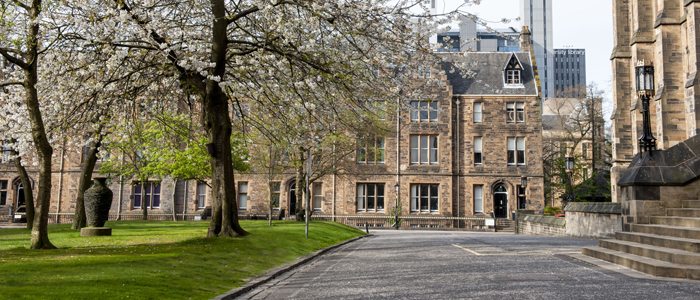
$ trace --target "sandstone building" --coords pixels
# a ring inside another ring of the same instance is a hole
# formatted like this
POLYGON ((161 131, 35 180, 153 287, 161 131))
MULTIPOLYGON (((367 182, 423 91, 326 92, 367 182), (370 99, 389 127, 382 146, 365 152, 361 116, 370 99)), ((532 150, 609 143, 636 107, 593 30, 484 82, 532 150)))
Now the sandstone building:
MULTIPOLYGON (((323 176, 311 186, 312 205, 315 215, 336 217, 363 216, 385 219, 400 198, 403 215, 430 218, 466 217, 471 216, 509 218, 518 209, 540 211, 544 210, 543 187, 541 98, 534 56, 527 52, 479 52, 462 54, 442 53, 449 58, 439 68, 447 72, 431 72, 424 75, 439 79, 444 85, 433 84, 423 87, 436 97, 430 101, 407 101, 411 109, 400 111, 398 116, 386 116, 394 130, 394 135, 368 143, 360 143, 354 158, 355 170, 323 176), (522 177, 527 177, 527 187, 521 185, 522 177)), ((150 217, 158 219, 188 218, 205 215, 209 204, 208 186, 204 183, 168 179, 141 182, 114 179, 110 186, 114 192, 112 218, 139 219, 143 205, 148 207, 150 217)), ((54 165, 51 220, 66 222, 72 215, 82 158, 79 153, 61 153, 54 165)), ((236 183, 240 215, 265 215, 268 211, 268 182, 259 174, 236 174, 236 183)), ((10 203, 16 208, 21 204, 23 191, 12 164, 5 162, 0 165, 0 186, 4 201, 0 203, 3 215, 7 215, 10 203)), ((284 217, 288 217, 300 202, 295 195, 296 186, 294 174, 283 175, 274 182, 275 214, 285 211, 284 217)), ((528 31, 525 27, 521 39, 521 49, 530 49, 528 31)), ((442 223, 441 227, 455 225, 451 223, 442 223)))

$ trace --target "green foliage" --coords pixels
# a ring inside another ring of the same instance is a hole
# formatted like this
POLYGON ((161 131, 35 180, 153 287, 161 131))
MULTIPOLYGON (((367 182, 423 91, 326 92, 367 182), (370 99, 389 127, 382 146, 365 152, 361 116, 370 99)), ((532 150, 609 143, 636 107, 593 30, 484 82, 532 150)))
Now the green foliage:
POLYGON ((229 290, 245 284, 247 279, 284 264, 290 263, 307 254, 354 237, 364 235, 360 230, 337 223, 311 221, 309 239, 304 238, 304 223, 285 221, 276 222, 271 228, 266 221, 241 221, 241 225, 252 234, 239 239, 201 238, 206 232, 209 222, 125 221, 109 221, 108 226, 113 228, 113 237, 82 237, 67 224, 49 226, 51 240, 60 249, 48 251, 26 250, 30 238, 29 229, 0 229, 0 273, 8 275, 0 277, 0 298, 9 299, 210 299, 229 290))
MULTIPOLYGON (((194 129, 198 128, 188 115, 161 113, 148 121, 124 119, 116 129, 116 133, 111 135, 111 139, 105 142, 105 147, 108 152, 121 154, 121 159, 112 159, 102 164, 99 171, 103 174, 121 175, 127 178, 134 178, 145 181, 153 177, 162 178, 170 175, 175 178, 203 180, 211 176, 211 166, 206 146, 209 142, 208 138, 194 129)), ((247 158, 248 154, 240 134, 233 134, 231 140, 233 165, 236 170, 243 172, 248 170, 247 158)))
POLYGON ((554 215, 559 214, 562 212, 562 208, 560 207, 556 207, 546 206, 544 212, 545 215, 554 215))

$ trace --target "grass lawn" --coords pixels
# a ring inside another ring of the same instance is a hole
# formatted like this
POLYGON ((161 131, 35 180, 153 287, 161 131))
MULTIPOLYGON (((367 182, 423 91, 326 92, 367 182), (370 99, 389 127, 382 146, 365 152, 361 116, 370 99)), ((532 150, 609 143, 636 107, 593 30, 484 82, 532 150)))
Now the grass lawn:
POLYGON ((315 221, 310 222, 309 239, 304 238, 304 226, 303 222, 283 221, 274 221, 272 227, 267 226, 267 221, 241 221, 242 227, 252 234, 243 238, 203 238, 209 222, 135 221, 113 221, 105 225, 113 228, 113 237, 81 237, 78 231, 70 230, 70 224, 54 225, 49 226, 49 238, 58 250, 28 250, 30 235, 27 229, 0 229, 0 299, 209 299, 226 291, 243 285, 248 279, 264 271, 293 261, 303 255, 363 234, 362 231, 336 223, 315 221))

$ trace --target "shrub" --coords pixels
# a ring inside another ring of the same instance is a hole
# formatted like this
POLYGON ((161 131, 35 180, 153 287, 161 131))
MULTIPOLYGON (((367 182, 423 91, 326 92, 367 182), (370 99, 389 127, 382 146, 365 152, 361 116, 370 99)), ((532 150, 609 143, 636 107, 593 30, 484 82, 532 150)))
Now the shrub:
POLYGON ((552 215, 559 214, 562 212, 562 208, 560 207, 556 207, 546 206, 545 211, 544 209, 544 214, 547 215, 552 215))

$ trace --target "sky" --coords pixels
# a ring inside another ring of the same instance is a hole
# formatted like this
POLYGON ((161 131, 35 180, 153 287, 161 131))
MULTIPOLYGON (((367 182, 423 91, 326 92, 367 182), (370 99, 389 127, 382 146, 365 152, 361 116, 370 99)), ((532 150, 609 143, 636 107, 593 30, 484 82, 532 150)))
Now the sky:
MULTIPOLYGON (((612 70, 610 58, 613 48, 613 27, 612 10, 613 0, 590 0, 586 1, 552 0, 553 34, 553 48, 586 48, 586 68, 587 84, 596 83, 599 89, 605 90, 604 96, 606 104, 606 120, 609 120, 609 115, 612 109, 612 70)), ((493 28, 514 27, 520 31, 522 24, 518 21, 514 21, 508 24, 499 23, 502 18, 514 19, 519 17, 520 0, 482 0, 480 5, 465 6, 462 10, 478 15, 482 19, 495 22, 489 24, 493 28)), ((464 2, 463 0, 436 0, 439 6, 453 9, 464 2)))

